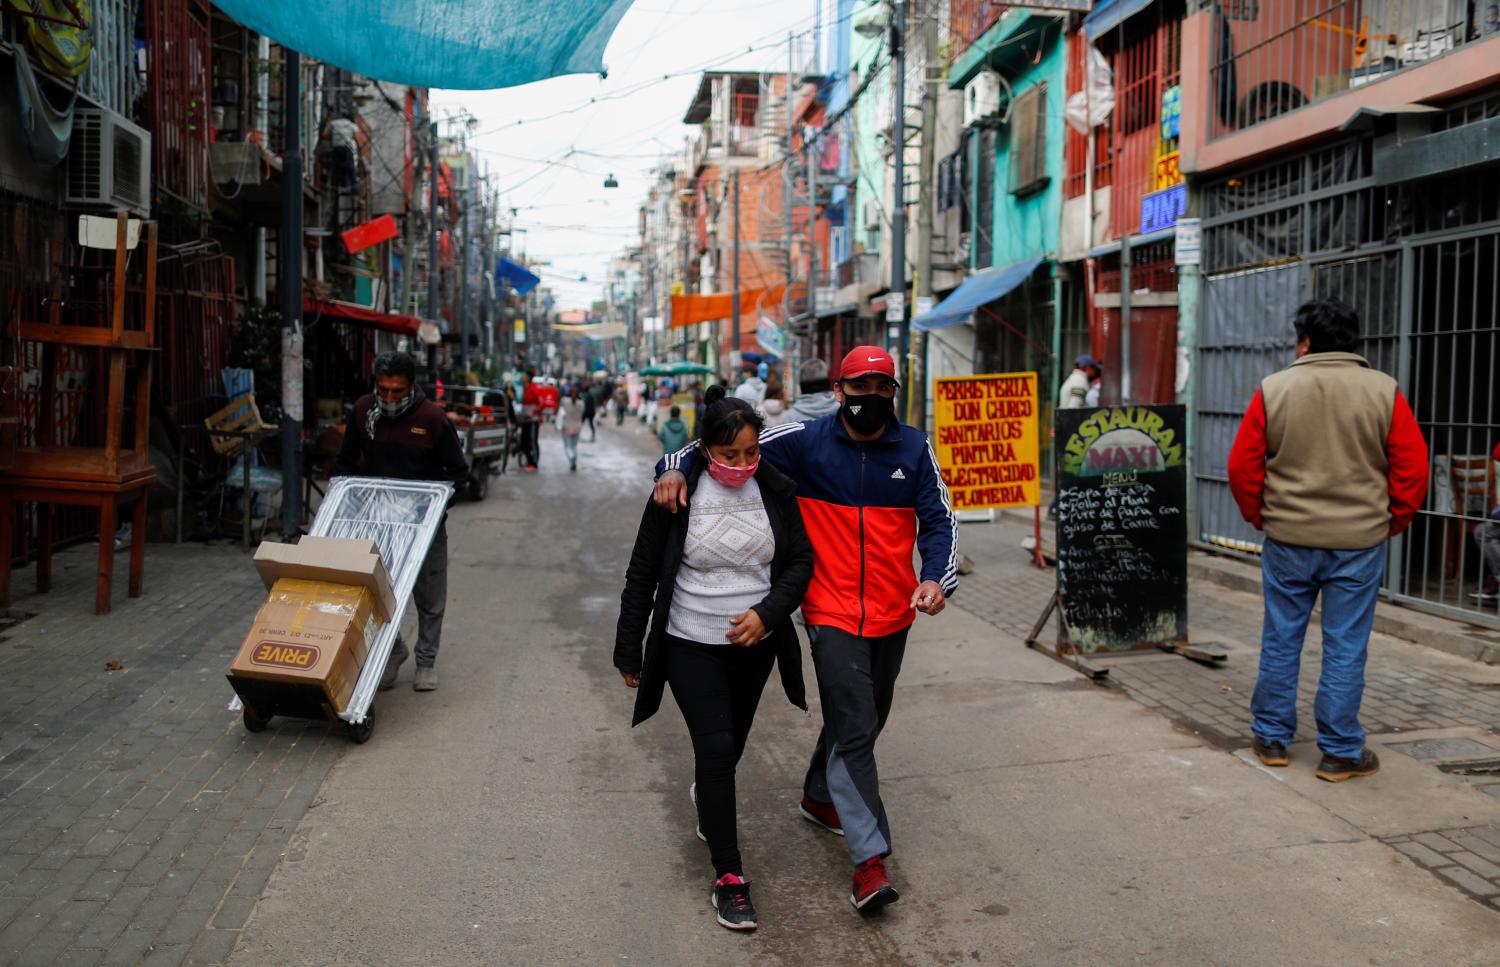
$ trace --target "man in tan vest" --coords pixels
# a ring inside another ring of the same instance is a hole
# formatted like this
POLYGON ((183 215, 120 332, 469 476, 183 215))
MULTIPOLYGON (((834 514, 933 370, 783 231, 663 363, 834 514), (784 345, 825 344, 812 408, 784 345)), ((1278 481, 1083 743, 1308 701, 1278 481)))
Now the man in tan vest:
POLYGON ((1368 641, 1384 571, 1386 538, 1404 531, 1424 500, 1428 484, 1428 450, 1417 421, 1393 378, 1374 369, 1356 352, 1360 321, 1352 308, 1336 299, 1318 299, 1300 306, 1295 317, 1296 362, 1264 380, 1246 412, 1229 457, 1230 488, 1245 519, 1266 534, 1262 558, 1265 608, 1259 676, 1252 700, 1253 751, 1266 766, 1286 766, 1297 723, 1297 687, 1304 636, 1316 599, 1322 594, 1323 661, 1314 707, 1321 761, 1315 775, 1324 780, 1341 781, 1378 772, 1379 758, 1364 745, 1365 733, 1359 723, 1368 641))

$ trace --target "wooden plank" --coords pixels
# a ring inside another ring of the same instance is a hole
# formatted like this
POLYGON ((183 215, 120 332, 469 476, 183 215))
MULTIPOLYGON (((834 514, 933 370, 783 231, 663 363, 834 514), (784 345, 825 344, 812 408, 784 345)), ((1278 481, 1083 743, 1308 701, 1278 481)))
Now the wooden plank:
POLYGON ((1227 651, 1223 646, 1213 642, 1207 643, 1191 644, 1184 642, 1164 643, 1159 646, 1162 650, 1181 656, 1202 664, 1216 666, 1227 661, 1228 657, 1227 651))
POLYGON ((123 331, 117 338, 110 328, 92 326, 58 325, 22 321, 19 325, 20 337, 25 340, 54 344, 147 350, 153 349, 150 338, 145 332, 133 330, 123 331))
POLYGON ((94 480, 104 482, 118 480, 143 472, 150 472, 149 453, 135 450, 121 450, 117 453, 114 468, 109 468, 104 448, 63 447, 25 448, 18 451, 15 472, 6 476, 13 478, 94 480))
POLYGON ((143 338, 147 347, 154 345, 154 315, 156 288, 158 229, 157 222, 150 222, 147 227, 147 263, 145 267, 146 278, 143 338))
POLYGON ((128 232, 128 214, 120 211, 117 215, 117 226, 115 250, 114 291, 111 318, 112 336, 117 340, 124 331, 124 323, 126 284, 126 276, 129 254, 127 242, 128 232))
POLYGON ((126 365, 125 351, 111 349, 108 353, 108 375, 104 459, 104 472, 113 475, 118 473, 123 430, 126 365))

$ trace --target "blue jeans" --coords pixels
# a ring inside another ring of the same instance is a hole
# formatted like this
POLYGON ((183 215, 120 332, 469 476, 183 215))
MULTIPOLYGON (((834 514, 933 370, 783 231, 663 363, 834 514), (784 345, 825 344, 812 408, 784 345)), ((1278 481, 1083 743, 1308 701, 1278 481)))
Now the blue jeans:
POLYGON ((1385 544, 1362 550, 1330 550, 1283 544, 1267 538, 1262 558, 1265 607, 1259 675, 1251 703, 1254 734, 1264 742, 1292 743, 1296 730, 1298 682, 1305 632, 1318 594, 1322 593, 1323 665, 1314 705, 1319 747, 1325 755, 1356 760, 1364 747, 1365 733, 1358 720, 1362 696, 1369 635, 1372 629, 1377 596, 1384 572, 1385 544))

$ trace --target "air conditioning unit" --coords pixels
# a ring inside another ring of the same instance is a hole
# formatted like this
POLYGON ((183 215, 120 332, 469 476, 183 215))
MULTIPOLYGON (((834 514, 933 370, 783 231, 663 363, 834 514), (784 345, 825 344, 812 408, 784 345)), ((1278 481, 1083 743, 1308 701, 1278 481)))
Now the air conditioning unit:
POLYGON ((64 201, 68 206, 128 211, 148 218, 150 214, 150 181, 151 135, 111 110, 79 107, 75 111, 74 124, 69 151, 64 201))
POLYGON ((964 126, 968 127, 978 125, 995 118, 1000 114, 1002 89, 1001 80, 994 71, 982 71, 965 85, 964 102, 964 126))

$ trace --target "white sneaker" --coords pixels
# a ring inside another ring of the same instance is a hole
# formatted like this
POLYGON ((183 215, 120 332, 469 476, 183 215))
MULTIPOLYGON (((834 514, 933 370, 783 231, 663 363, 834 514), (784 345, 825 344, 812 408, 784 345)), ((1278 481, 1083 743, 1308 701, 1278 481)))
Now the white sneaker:
MULTIPOLYGON (((690 785, 690 798, 695 808, 695 817, 696 815, 697 798, 696 795, 696 781, 690 785)), ((698 838, 706 844, 707 840, 701 829, 701 825, 695 825, 695 831, 698 838)))

